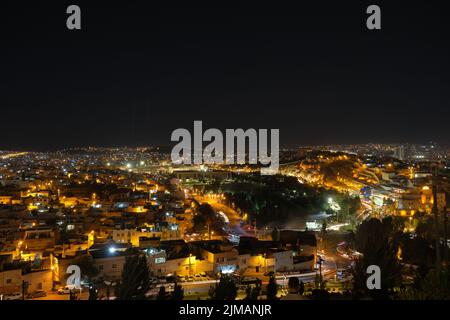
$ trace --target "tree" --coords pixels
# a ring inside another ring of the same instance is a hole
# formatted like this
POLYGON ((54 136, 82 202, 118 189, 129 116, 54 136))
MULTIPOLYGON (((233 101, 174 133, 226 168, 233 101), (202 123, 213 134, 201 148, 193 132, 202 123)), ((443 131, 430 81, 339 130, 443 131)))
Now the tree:
POLYGON ((184 291, 181 285, 177 283, 175 283, 174 290, 172 294, 172 300, 183 300, 184 295, 184 291))
POLYGON ((77 300, 77 293, 76 295, 75 290, 70 290, 69 295, 69 300, 77 300))
POLYGON ((246 291, 246 297, 243 299, 246 300, 257 300, 261 292, 261 283, 259 282, 254 286, 247 286, 246 291))
POLYGON ((161 286, 160 288, 156 299, 159 300, 166 300, 166 293, 165 286, 161 286))
POLYGON ((355 297, 368 294, 375 299, 388 299, 395 286, 399 284, 401 280, 401 267, 398 261, 397 257, 399 233, 389 216, 381 221, 373 218, 365 221, 359 226, 355 236, 355 241, 357 249, 362 255, 356 262, 353 272, 353 285, 355 297), (367 279, 367 268, 371 265, 377 265, 381 270, 381 289, 373 290, 368 290, 366 283, 367 279))
POLYGON ((207 203, 202 203, 198 208, 197 214, 193 218, 193 230, 199 233, 203 233, 206 229, 209 233, 209 238, 211 235, 211 231, 215 231, 218 235, 223 232, 224 221, 220 218, 218 216, 212 207, 207 203))
POLYGON ((142 300, 146 298, 145 295, 150 289, 150 276, 146 258, 145 256, 141 254, 132 253, 127 255, 123 269, 122 274, 119 291, 118 299, 123 300, 142 300))
POLYGON ((89 296, 88 300, 97 300, 98 298, 98 291, 96 287, 92 286, 90 286, 89 289, 89 296))
POLYGON ((436 230, 433 217, 426 216, 419 219, 418 224, 415 231, 418 237, 421 237, 425 239, 434 245, 434 242, 436 238, 436 230))
POLYGON ((296 277, 290 277, 288 281, 289 292, 292 293, 298 293, 299 291, 300 282, 298 278, 296 277))
POLYGON ((299 286, 299 294, 302 295, 303 295, 303 294, 305 290, 305 286, 303 281, 300 281, 299 286))
POLYGON ((279 230, 276 226, 272 231, 271 236, 273 241, 279 241, 279 235, 280 237, 279 230))
POLYGON ((217 300, 235 300, 235 299, 237 295, 237 288, 234 280, 231 276, 225 275, 221 275, 221 277, 219 283, 215 288, 211 287, 210 291, 210 295, 212 299, 217 300))
POLYGON ((421 300, 450 300, 450 271, 449 267, 441 269, 431 269, 425 277, 419 281, 417 288, 413 288, 406 290, 400 294, 400 298, 404 299, 421 300))
POLYGON ((274 275, 272 275, 269 280, 269 282, 267 288, 267 299, 270 300, 276 300, 277 298, 278 286, 276 282, 276 279, 274 275))
POLYGON ((99 274, 99 270, 95 267, 93 258, 91 256, 87 255, 83 255, 74 259, 73 264, 77 265, 80 267, 81 275, 89 281, 90 281, 94 278, 99 274))

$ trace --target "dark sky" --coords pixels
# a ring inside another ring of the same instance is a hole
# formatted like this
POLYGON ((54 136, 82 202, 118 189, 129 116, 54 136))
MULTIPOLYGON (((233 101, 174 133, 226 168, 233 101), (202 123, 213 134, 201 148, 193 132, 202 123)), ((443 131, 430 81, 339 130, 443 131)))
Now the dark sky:
POLYGON ((450 63, 448 12, 441 1, 422 1, 418 4, 411 1, 295 1, 291 7, 279 2, 211 1, 196 5, 191 1, 183 1, 181 5, 166 1, 119 2, 75 1, 40 1, 1 3, 2 30, 0 60, 0 149, 22 149, 41 150, 77 146, 168 145, 172 130, 182 127, 191 129, 195 120, 203 120, 204 127, 231 128, 279 128, 281 146, 341 143, 394 142, 424 142, 432 140, 449 145, 450 94, 449 85, 450 63), (373 3, 380 5, 382 12, 382 30, 370 31, 366 29, 366 7, 373 3), (82 31, 66 30, 66 7, 71 4, 79 4, 82 11, 82 31))

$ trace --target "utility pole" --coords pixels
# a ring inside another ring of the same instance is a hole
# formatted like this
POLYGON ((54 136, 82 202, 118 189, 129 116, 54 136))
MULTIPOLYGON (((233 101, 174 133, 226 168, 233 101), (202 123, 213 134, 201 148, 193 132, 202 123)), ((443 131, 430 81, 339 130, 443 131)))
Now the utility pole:
POLYGON ((321 256, 319 256, 319 271, 320 279, 319 277, 320 281, 320 289, 323 289, 323 281, 322 270, 322 266, 323 260, 321 256))
POLYGON ((28 282, 27 282, 23 280, 22 283, 22 300, 25 300, 25 293, 28 286, 28 282))
MULTIPOLYGON (((318 279, 319 285, 319 289, 323 290, 323 284, 322 269, 322 265, 323 261, 324 261, 320 255, 317 255, 318 259, 316 263, 319 265, 319 281, 318 279)), ((316 280, 317 278, 317 268, 316 270, 316 280)))

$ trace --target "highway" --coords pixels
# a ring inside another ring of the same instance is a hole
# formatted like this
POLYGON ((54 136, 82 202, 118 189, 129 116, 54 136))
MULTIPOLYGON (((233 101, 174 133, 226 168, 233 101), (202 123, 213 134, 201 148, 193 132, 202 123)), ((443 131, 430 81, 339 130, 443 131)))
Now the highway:
POLYGON ((2 155, 0 155, 0 159, 4 160, 16 157, 21 156, 28 154, 28 152, 17 152, 13 153, 9 153, 2 155))

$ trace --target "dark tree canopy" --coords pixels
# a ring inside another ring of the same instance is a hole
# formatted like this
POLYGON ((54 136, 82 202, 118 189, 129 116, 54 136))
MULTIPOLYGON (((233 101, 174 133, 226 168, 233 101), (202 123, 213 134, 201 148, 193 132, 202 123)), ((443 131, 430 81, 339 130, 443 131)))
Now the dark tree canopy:
POLYGON ((157 296, 157 300, 166 300, 166 293, 165 286, 161 286, 159 289, 159 291, 157 296))
POLYGON ((221 234, 223 231, 224 221, 218 216, 213 208, 207 203, 202 203, 198 208, 196 214, 193 219, 193 230, 196 232, 202 233, 208 230, 213 231, 217 234, 221 234))
POLYGON ((365 221, 358 227, 355 237, 356 248, 362 255, 357 261, 354 270, 354 292, 356 296, 368 294, 374 298, 379 299, 387 298, 395 286, 399 285, 401 280, 400 265, 397 257, 397 253, 399 246, 398 242, 400 233, 396 228, 392 219, 388 217, 381 221, 373 218, 365 221), (373 290, 368 290, 366 282, 368 277, 367 268, 371 265, 375 265, 380 267, 381 273, 381 289, 373 290))
POLYGON ((296 277, 291 277, 290 279, 289 277, 288 283, 289 291, 292 293, 298 293, 299 291, 300 282, 298 278, 296 277))
POLYGON ((235 299, 237 295, 237 288, 235 282, 235 281, 232 277, 225 275, 221 275, 220 281, 219 282, 215 288, 211 287, 210 295, 213 300, 235 300, 235 299))
POLYGON ((139 254, 130 254, 126 256, 126 260, 123 268, 118 297, 121 300, 142 300, 146 298, 145 295, 150 289, 150 276, 146 258, 145 255, 139 254))
POLYGON ((90 280, 94 278, 99 274, 99 270, 95 267, 94 262, 92 257, 88 255, 82 255, 73 260, 73 264, 78 265, 80 268, 82 276, 90 280))
POLYGON ((276 282, 276 279, 274 275, 272 275, 269 280, 269 282, 267 288, 267 299, 270 300, 276 300, 277 298, 278 286, 276 282))
POLYGON ((171 297, 173 301, 174 300, 183 300, 184 295, 184 291, 181 285, 177 283, 175 283, 174 290, 171 297))

